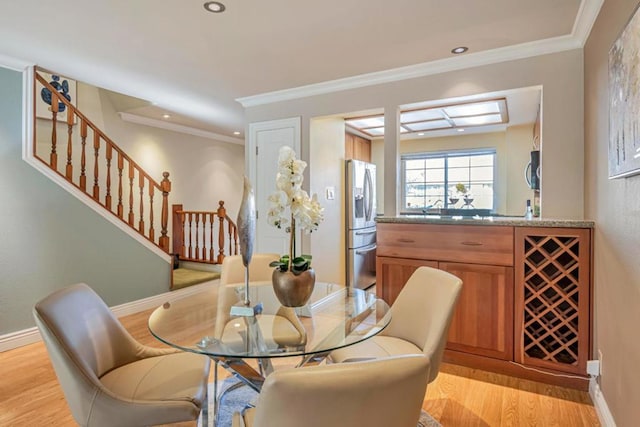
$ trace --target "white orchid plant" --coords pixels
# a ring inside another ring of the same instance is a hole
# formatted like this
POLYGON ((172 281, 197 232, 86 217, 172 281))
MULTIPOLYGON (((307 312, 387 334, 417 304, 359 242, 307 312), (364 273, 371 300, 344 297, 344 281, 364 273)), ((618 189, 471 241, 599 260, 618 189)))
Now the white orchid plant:
POLYGON ((282 146, 279 152, 278 169, 276 180, 276 191, 270 195, 268 199, 270 203, 267 221, 272 225, 280 229, 284 228, 286 232, 290 233, 289 254, 281 257, 279 261, 272 262, 270 266, 277 267, 282 271, 288 271, 298 274, 309 269, 311 262, 311 255, 295 256, 295 248, 296 229, 299 228, 308 234, 316 230, 323 219, 323 209, 319 203, 315 193, 311 198, 306 191, 302 189, 303 173, 307 165, 304 161, 296 159, 296 154, 289 146, 282 146))

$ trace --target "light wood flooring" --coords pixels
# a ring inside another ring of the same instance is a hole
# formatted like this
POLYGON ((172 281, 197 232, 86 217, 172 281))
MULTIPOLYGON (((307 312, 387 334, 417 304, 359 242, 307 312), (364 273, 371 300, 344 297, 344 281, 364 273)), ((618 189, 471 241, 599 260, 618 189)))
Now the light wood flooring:
MULTIPOLYGON (((423 408, 446 427, 467 426, 600 426, 588 393, 566 388, 548 385, 454 365, 444 364, 437 379, 428 386, 423 408)), ((0 353, 0 426, 71 426, 75 425, 42 343, 37 343, 0 353)), ((121 318, 122 323, 142 343, 153 346, 162 347, 148 332, 147 325, 150 310, 121 318)))

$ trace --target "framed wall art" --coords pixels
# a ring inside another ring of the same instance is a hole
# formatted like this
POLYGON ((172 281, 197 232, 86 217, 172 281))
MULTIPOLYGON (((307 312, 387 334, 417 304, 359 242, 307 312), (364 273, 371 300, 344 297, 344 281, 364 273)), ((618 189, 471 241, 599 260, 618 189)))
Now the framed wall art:
POLYGON ((640 14, 637 7, 630 20, 609 51, 609 143, 608 147, 609 179, 617 178, 640 174, 640 14))
MULTIPOLYGON (((73 105, 77 107, 77 83, 76 81, 60 75, 36 70, 42 77, 73 105)), ((52 116, 51 107, 52 97, 49 89, 44 87, 40 82, 36 80, 35 101, 36 117, 52 120, 52 116)), ((66 105, 59 101, 59 109, 58 120, 66 120, 66 105)))

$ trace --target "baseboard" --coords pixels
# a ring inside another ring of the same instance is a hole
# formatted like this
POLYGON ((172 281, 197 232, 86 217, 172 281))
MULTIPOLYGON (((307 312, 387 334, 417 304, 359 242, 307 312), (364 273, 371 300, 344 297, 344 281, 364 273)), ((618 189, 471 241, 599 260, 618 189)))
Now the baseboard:
POLYGON ((2 352, 10 350, 27 345, 40 341, 41 337, 37 327, 33 327, 23 330, 14 332, 0 336, 0 352, 2 352))
MULTIPOLYGON (((201 292, 211 285, 204 283, 205 284, 196 285, 181 289, 160 294, 111 307, 112 312, 119 318, 157 307, 166 302, 174 300, 178 298, 189 296, 201 292)), ((0 352, 11 350, 16 348, 35 343, 41 341, 41 336, 36 326, 0 336, 0 352)))
POLYGON ((605 400, 599 385, 596 380, 592 378, 589 384, 589 393, 593 402, 600 422, 602 426, 607 427, 616 427, 616 424, 612 415, 605 400))

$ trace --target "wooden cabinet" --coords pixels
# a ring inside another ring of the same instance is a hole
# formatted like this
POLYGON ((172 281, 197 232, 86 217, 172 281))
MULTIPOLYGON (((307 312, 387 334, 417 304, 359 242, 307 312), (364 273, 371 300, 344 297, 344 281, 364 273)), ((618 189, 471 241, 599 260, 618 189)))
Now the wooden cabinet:
POLYGON ((518 286, 516 290, 516 324, 515 339, 517 347, 515 360, 522 364, 580 374, 585 374, 590 351, 591 271, 590 265, 591 253, 591 229, 571 229, 523 227, 516 230, 515 242, 516 270, 515 275, 518 286))
POLYGON ((463 286, 449 331, 447 349, 511 361, 513 354, 513 267, 439 262, 439 268, 462 278, 463 286))
POLYGON ((425 266, 438 268, 438 262, 434 261, 422 260, 377 256, 376 259, 376 283, 384 283, 384 286, 376 286, 377 295, 385 300, 388 304, 393 304, 403 286, 418 267, 425 266))
POLYGON ((585 389, 588 385, 586 367, 590 347, 591 229, 577 228, 422 224, 400 223, 377 223, 377 294, 392 304, 412 273, 420 266, 436 267, 462 278, 463 286, 449 332, 445 360, 474 367, 546 382, 585 389), (574 377, 557 376, 558 373, 572 373, 574 377))
POLYGON ((371 141, 367 139, 361 137, 347 132, 345 135, 345 159, 352 159, 359 160, 367 162, 371 162, 371 141))
POLYGON ((411 274, 420 266, 425 265, 448 271, 462 279, 463 285, 448 338, 447 349, 502 359, 511 359, 513 354, 513 266, 513 227, 481 227, 468 225, 390 224, 378 224, 377 231, 377 291, 391 305, 411 274))

